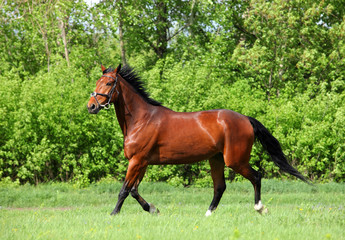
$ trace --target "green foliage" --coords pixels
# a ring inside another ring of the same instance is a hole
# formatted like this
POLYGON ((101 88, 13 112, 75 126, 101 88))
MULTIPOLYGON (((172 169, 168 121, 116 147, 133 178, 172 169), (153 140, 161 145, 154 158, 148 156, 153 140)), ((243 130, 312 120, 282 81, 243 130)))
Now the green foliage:
MULTIPOLYGON (((120 64, 122 47, 118 41, 123 41, 128 61, 146 82, 152 97, 175 111, 195 111, 224 108, 233 110, 260 120, 280 142, 289 161, 305 175, 317 181, 343 181, 345 177, 345 137, 344 132, 345 110, 345 41, 344 3, 340 1, 264 1, 260 0, 219 2, 215 1, 135 1, 127 0, 117 4, 105 0, 90 7, 83 1, 50 1, 46 2, 32 1, 0 2, 0 178, 17 182, 73 181, 80 186, 85 186, 104 177, 112 176, 119 180, 124 178, 128 163, 123 154, 123 138, 113 110, 103 111, 95 116, 89 115, 85 106, 100 74, 100 62, 107 66, 120 64), (118 27, 120 19, 123 23, 124 41, 119 38, 118 27)), ((183 166, 151 166, 146 175, 148 181, 167 181, 174 185, 189 185, 212 186, 209 164, 205 161, 196 164, 183 166)), ((264 172, 266 177, 281 177, 279 171, 264 152, 259 144, 254 145, 251 162, 254 167, 264 172)), ((226 171, 226 179, 238 179, 232 172, 226 171)))
MULTIPOLYGON (((9 138, 2 143, 1 160, 2 177, 10 176, 14 179, 18 178, 23 182, 36 182, 54 180, 68 181, 72 179, 93 181, 114 172, 123 173, 124 169, 118 166, 118 161, 123 161, 123 157, 117 157, 121 154, 122 137, 116 124, 115 115, 109 113, 100 117, 101 119, 90 118, 86 108, 86 98, 80 96, 87 96, 90 91, 90 82, 83 72, 62 66, 53 71, 39 75, 33 80, 28 80, 21 83, 21 90, 18 94, 10 96, 5 100, 11 104, 2 103, 1 106, 6 106, 3 111, 9 111, 8 118, 3 120, 8 125, 2 129, 9 138), (106 130, 110 128, 118 129, 113 132, 106 130), (9 110, 10 104, 15 105, 9 110)), ((7 92, 14 92, 17 87, 15 79, 10 85, 7 79, 1 81, 7 92)))

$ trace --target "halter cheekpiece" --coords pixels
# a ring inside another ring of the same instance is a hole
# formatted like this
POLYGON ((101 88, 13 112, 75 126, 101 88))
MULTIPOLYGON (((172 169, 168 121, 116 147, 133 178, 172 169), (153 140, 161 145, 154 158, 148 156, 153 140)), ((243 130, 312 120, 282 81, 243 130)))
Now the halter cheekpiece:
MULTIPOLYGON (((113 76, 102 75, 102 77, 107 77, 113 79, 115 81, 114 84, 108 94, 99 93, 95 92, 91 93, 91 97, 94 97, 97 103, 101 108, 108 109, 110 108, 110 103, 111 99, 116 87, 118 79, 117 75, 116 78, 112 77, 113 76), (108 102, 103 105, 99 103, 98 98, 97 100, 97 95, 104 96, 108 98, 108 102)), ((117 91, 116 89, 117 93, 120 93, 117 91)))

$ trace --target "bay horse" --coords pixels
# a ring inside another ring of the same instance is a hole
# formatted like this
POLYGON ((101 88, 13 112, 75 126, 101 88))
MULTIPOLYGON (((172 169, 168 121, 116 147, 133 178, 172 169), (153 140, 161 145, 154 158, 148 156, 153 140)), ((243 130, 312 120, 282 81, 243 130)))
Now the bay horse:
POLYGON ((120 64, 116 69, 101 66, 103 74, 96 83, 96 87, 87 105, 89 113, 96 114, 102 109, 108 109, 112 103, 115 109, 116 115, 124 137, 124 154, 129 163, 124 182, 119 194, 117 203, 111 215, 119 214, 124 201, 129 194, 137 200, 144 210, 153 213, 159 213, 155 206, 146 202, 138 193, 138 187, 144 176, 148 165, 185 164, 189 164, 208 159, 211 169, 211 176, 213 181, 214 193, 213 199, 205 215, 209 216, 217 207, 226 188, 224 173, 225 165, 240 174, 251 182, 254 188, 255 210, 261 213, 266 210, 262 204, 260 194, 261 190, 261 174, 252 168, 249 163, 250 155, 255 138, 257 138, 271 157, 274 163, 282 170, 308 183, 305 177, 289 164, 283 153, 279 142, 258 120, 226 109, 192 112, 176 112, 163 106, 149 96, 142 81, 133 68, 127 65, 122 68, 120 64))

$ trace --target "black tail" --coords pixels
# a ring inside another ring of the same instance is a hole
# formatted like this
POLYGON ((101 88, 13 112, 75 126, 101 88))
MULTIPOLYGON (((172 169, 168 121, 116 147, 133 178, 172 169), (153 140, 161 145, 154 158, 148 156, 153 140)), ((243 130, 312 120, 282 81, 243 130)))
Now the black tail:
POLYGON ((305 182, 309 183, 309 182, 305 177, 289 164, 282 150, 279 142, 259 121, 251 117, 248 117, 251 124, 252 124, 254 131, 255 137, 259 140, 263 147, 269 154, 274 163, 283 171, 284 171, 300 179, 305 182))

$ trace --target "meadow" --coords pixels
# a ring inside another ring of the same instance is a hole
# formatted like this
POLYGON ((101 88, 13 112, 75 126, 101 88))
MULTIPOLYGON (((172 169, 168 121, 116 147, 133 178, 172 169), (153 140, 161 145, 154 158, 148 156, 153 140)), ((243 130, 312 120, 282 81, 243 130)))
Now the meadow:
POLYGON ((143 211, 137 202, 131 197, 127 198, 120 214, 116 216, 109 216, 116 202, 121 183, 117 182, 103 181, 82 189, 67 183, 55 183, 41 184, 37 186, 27 185, 19 186, 12 184, 0 184, 0 239, 178 239, 314 239, 345 239, 344 231, 345 227, 345 185, 341 183, 330 183, 311 186, 301 182, 270 180, 264 180, 262 190, 262 201, 270 209, 267 215, 259 215, 253 208, 253 191, 250 182, 237 182, 229 184, 217 210, 209 217, 204 216, 212 198, 213 188, 174 187, 164 183, 143 182, 139 190, 143 197, 160 209, 160 215, 151 215, 143 211))

